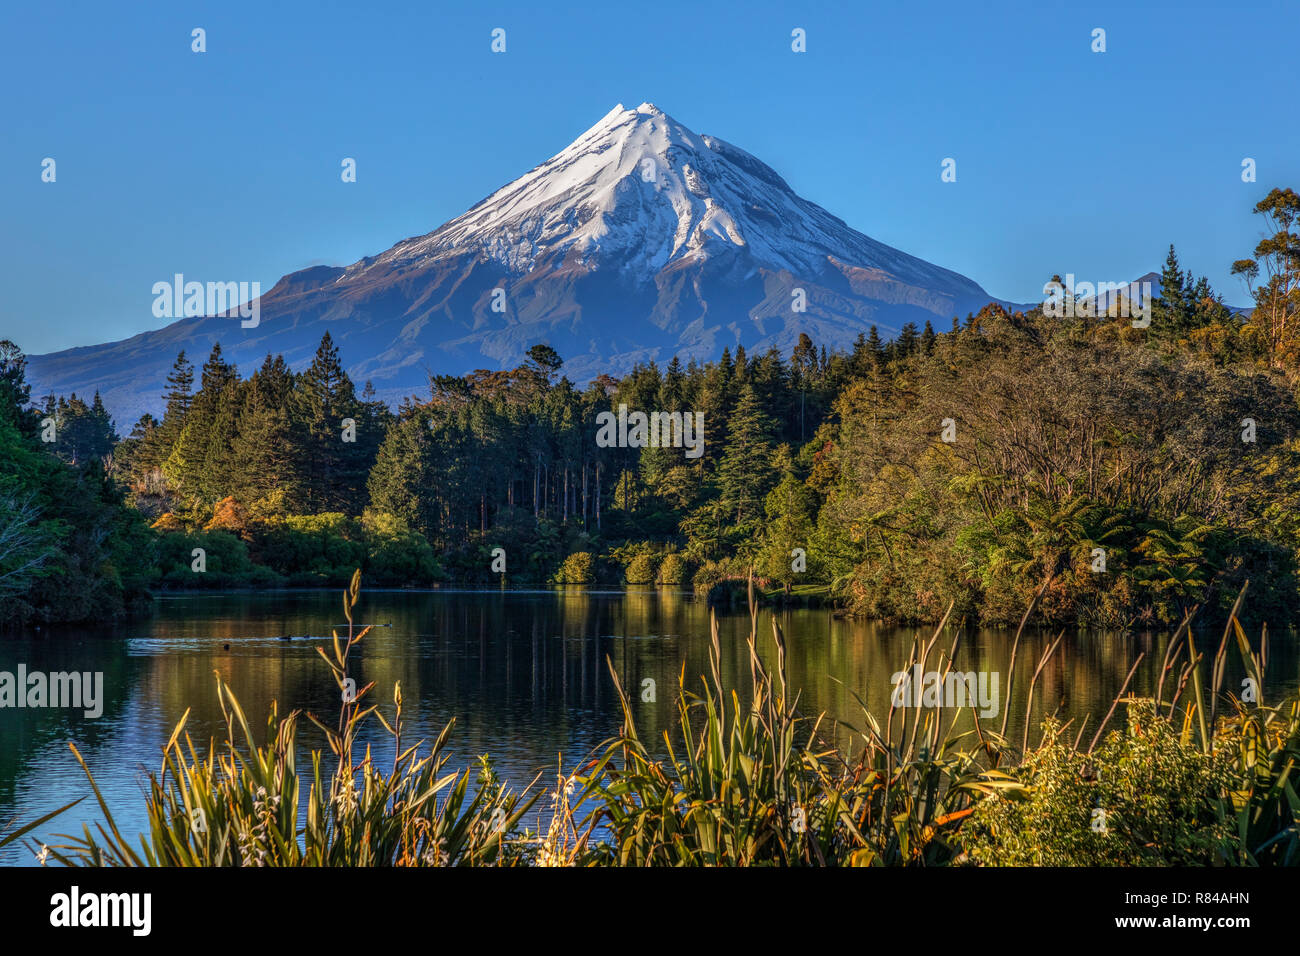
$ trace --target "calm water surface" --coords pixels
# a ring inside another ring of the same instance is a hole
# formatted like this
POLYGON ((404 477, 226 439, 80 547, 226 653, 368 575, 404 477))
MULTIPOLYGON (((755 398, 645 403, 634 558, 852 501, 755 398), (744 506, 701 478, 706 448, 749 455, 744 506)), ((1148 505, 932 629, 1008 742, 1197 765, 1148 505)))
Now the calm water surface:
MULTIPOLYGON (((375 680, 378 699, 391 714, 392 686, 401 681, 410 736, 431 738, 453 717, 452 765, 467 765, 487 753, 506 783, 519 790, 542 772, 542 784, 553 787, 559 764, 570 770, 619 729, 620 713, 605 658, 611 659, 625 687, 636 690, 635 716, 643 738, 659 740, 675 719, 673 692, 684 665, 689 688, 708 670, 709 609, 692 595, 668 590, 612 591, 572 589, 535 591, 367 591, 357 609, 357 621, 383 624, 353 650, 353 672, 360 686, 375 680), (655 680, 656 702, 640 701, 644 680, 655 680)), ((296 707, 336 721, 339 691, 315 649, 342 620, 339 591, 162 597, 155 617, 118 628, 61 632, 0 640, 0 671, 103 671, 103 714, 92 720, 73 710, 0 709, 0 821, 32 819, 90 791, 66 744, 73 741, 85 757, 125 835, 144 830, 143 784, 178 718, 191 707, 188 728, 197 745, 223 730, 215 689, 215 671, 234 689, 256 733, 263 731, 272 700, 284 714, 296 707)), ((888 710, 892 675, 904 667, 916 630, 836 618, 827 610, 777 610, 787 640, 791 683, 801 691, 800 710, 862 727, 861 698, 882 721, 888 710)), ((1147 654, 1134 680, 1133 692, 1152 695, 1169 634, 1069 634, 1039 679, 1032 710, 1034 723, 1054 712, 1096 728, 1139 651, 1147 654)), ((1027 632, 1020 645, 1008 706, 1007 681, 1013 630, 967 630, 957 648, 959 669, 996 672, 1013 739, 1019 740, 1030 675, 1052 633, 1027 632)), ((720 612, 724 681, 748 683, 748 613, 720 612)), ((1294 691, 1298 682, 1295 638, 1277 636, 1271 641, 1268 694, 1294 691)), ((100 819, 92 797, 39 831, 46 842, 100 819)), ((323 735, 305 719, 299 722, 299 748, 325 748, 323 735)), ((31 850, 12 846, 0 852, 0 864, 32 864, 31 850)), ((774 658, 769 615, 765 610, 759 631, 764 658, 774 658)), ((380 756, 392 754, 376 721, 369 734, 380 756)), ((1228 686, 1238 688, 1241 676, 1232 655, 1228 686)), ((1219 634, 1199 638, 1213 653, 1219 634)), ((935 644, 948 649, 951 635, 935 644)))

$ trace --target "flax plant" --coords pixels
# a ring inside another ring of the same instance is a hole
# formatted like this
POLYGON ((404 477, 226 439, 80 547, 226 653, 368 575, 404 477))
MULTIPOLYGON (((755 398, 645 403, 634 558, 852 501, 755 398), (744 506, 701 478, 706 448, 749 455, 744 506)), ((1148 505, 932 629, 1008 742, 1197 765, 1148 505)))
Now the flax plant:
POLYGON ((332 631, 332 653, 318 648, 339 687, 343 701, 337 725, 332 728, 311 713, 307 717, 323 731, 335 759, 332 772, 325 773, 323 751, 312 750, 304 816, 299 805, 303 780, 295 762, 299 710, 281 718, 274 703, 266 727, 266 744, 258 745, 233 691, 217 675, 217 690, 225 723, 225 737, 201 755, 185 729, 190 711, 183 715, 163 749, 162 769, 149 777, 147 803, 148 829, 135 848, 121 833, 81 754, 70 744, 89 781, 106 821, 50 849, 50 855, 66 865, 153 866, 423 866, 513 864, 523 856, 513 834, 518 822, 537 799, 514 794, 491 778, 470 793, 471 771, 446 771, 446 745, 453 723, 447 724, 424 757, 422 741, 405 747, 401 684, 394 687, 392 721, 366 700, 374 683, 353 692, 349 676, 349 654, 370 630, 353 626, 353 612, 361 590, 358 570, 344 596, 347 635, 332 631), (373 715, 392 739, 395 754, 390 768, 381 772, 368 744, 359 758, 355 754, 364 724, 373 715))
MULTIPOLYGON (((369 630, 352 625, 361 584, 358 572, 343 597, 348 633, 320 649, 344 702, 333 725, 307 714, 325 736, 335 761, 327 773, 323 751, 311 751, 304 808, 295 745, 299 711, 281 718, 274 704, 259 746, 231 689, 217 676, 225 738, 199 755, 182 718, 164 747, 162 770, 149 778, 148 830, 135 848, 123 837, 75 746, 105 821, 37 854, 70 865, 308 865, 773 866, 1178 863, 1300 865, 1300 804, 1295 781, 1300 752, 1300 701, 1265 704, 1268 630, 1254 649, 1238 621, 1244 586, 1203 681, 1205 654, 1197 649, 1190 608, 1166 650, 1153 699, 1126 696, 1140 657, 1090 739, 1049 717, 1036 743, 1029 733, 1036 682, 1062 642, 1059 635, 1041 654, 1030 679, 1019 746, 1006 738, 1006 707, 1000 728, 986 727, 972 706, 970 730, 957 731, 965 708, 891 705, 882 725, 861 700, 862 726, 839 723, 846 747, 824 736, 824 719, 803 714, 788 680, 785 635, 774 616, 766 640, 750 577, 747 693, 723 685, 717 616, 710 615, 709 673, 691 690, 682 669, 675 694, 676 727, 659 742, 642 739, 619 674, 606 659, 622 712, 621 729, 570 773, 558 762, 549 818, 533 833, 517 833, 518 822, 543 794, 517 796, 500 784, 486 759, 471 796, 471 770, 446 770, 450 722, 422 757, 423 742, 406 746, 401 687, 395 686, 391 719, 350 678, 350 655, 369 630), (393 741, 392 765, 381 772, 361 731, 373 716, 393 741), (1223 692, 1227 654, 1234 643, 1247 673, 1240 696, 1223 692), (1108 827, 1089 826, 1097 810, 1110 812, 1108 827), (1122 728, 1110 724, 1121 703, 1130 719, 1122 728)), ((905 669, 935 669, 945 684, 956 658, 960 629, 946 649, 937 649, 948 615, 931 634, 914 640, 905 669)), ((0 847, 63 811, 66 807, 0 839, 0 847)))

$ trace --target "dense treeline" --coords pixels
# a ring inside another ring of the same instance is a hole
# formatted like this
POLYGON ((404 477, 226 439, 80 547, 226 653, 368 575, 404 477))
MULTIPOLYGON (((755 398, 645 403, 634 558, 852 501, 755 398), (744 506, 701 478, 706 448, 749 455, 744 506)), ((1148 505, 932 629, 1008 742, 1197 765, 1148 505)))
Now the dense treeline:
POLYGON ((406 401, 393 417, 377 404, 359 403, 327 335, 313 366, 297 377, 272 357, 244 383, 213 353, 192 396, 180 361, 163 423, 118 456, 139 494, 162 487, 147 503, 167 511, 157 526, 178 532, 168 582, 193 580, 184 556, 218 528, 235 534, 248 551, 217 544, 224 571, 243 573, 258 565, 302 584, 337 578, 370 559, 383 583, 495 580, 493 548, 502 548, 506 581, 712 584, 755 571, 772 585, 825 584, 855 609, 896 619, 933 619, 955 600, 959 611, 989 621, 1014 621, 1036 590, 1047 618, 1114 624, 1175 618, 1196 602, 1225 600, 1249 576, 1259 590, 1254 608, 1281 619, 1294 598, 1297 539, 1289 516, 1300 414, 1285 376, 1276 374, 1250 323, 1232 314, 1207 286, 1181 271, 1171 249, 1150 330, 1115 316, 1061 320, 991 307, 942 333, 908 326, 887 345, 872 328, 849 353, 827 353, 804 336, 791 356, 725 349, 717 362, 639 366, 620 381, 604 376, 580 391, 561 375, 562 359, 543 345, 519 369, 435 378, 425 399, 406 401), (699 458, 672 447, 602 447, 595 441, 597 414, 623 406, 630 411, 703 412, 706 438, 699 458), (356 420, 356 442, 343 442, 342 417, 356 420))
MULTIPOLYGON (((934 620, 953 601, 959 613, 989 622, 1014 622, 1035 593, 1047 619, 1113 625, 1176 620, 1195 603, 1221 606, 1250 578, 1255 616, 1290 621, 1296 606, 1300 416, 1290 378, 1300 356, 1300 243, 1291 234, 1300 198, 1277 189, 1255 208, 1277 231, 1233 269, 1253 284, 1257 308, 1239 316, 1169 252, 1148 328, 1136 327, 1114 302, 1109 315, 1091 316, 1088 301, 1071 302, 1066 319, 989 307, 942 332, 909 324, 888 344, 873 327, 847 352, 829 352, 803 335, 791 355, 726 348, 716 361, 641 365, 619 380, 603 375, 580 390, 562 375, 563 357, 539 344, 520 368, 433 378, 429 391, 390 411, 367 386, 359 396, 328 333, 310 366, 297 374, 275 355, 244 379, 215 346, 198 372, 182 352, 168 380, 161 421, 146 414, 120 442, 99 400, 45 398, 40 413, 29 409, 17 349, 6 362, 11 443, 61 480, 99 483, 92 500, 132 530, 92 535, 99 550, 130 540, 132 573, 101 555, 90 564, 120 576, 123 596, 140 587, 339 583, 360 565, 371 583, 427 585, 435 580, 713 585, 754 572, 773 587, 820 586, 854 610, 901 620, 934 620), (638 447, 635 413, 700 413, 705 424, 702 454, 680 447, 638 447), (598 415, 622 411, 632 442, 598 442, 598 415), (146 546, 114 495, 154 525, 146 546), (57 424, 57 439, 37 435, 39 420, 57 424)), ((3 499, 10 525, 45 521, 47 545, 67 500, 35 499, 31 478, 15 472, 3 499)), ((43 561, 18 574, 26 550, 0 553, 0 580, 46 582, 66 573, 43 561)))
POLYGON ((113 431, 97 395, 92 409, 76 397, 45 404, 45 414, 30 408, 24 357, 15 344, 0 341, 0 624, 27 621, 61 622, 121 616, 146 603, 152 566, 149 558, 154 540, 140 514, 123 505, 121 490, 106 474, 102 457, 112 448, 113 431), (58 442, 42 442, 42 434, 54 439, 60 420, 67 426, 58 442))

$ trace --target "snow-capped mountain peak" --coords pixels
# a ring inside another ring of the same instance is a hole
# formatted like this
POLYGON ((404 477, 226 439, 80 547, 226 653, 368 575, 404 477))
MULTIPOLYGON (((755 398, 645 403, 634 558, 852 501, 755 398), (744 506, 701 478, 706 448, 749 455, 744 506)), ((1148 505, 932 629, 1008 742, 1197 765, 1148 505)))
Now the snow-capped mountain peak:
POLYGON ((602 373, 623 374, 639 362, 717 358, 724 346, 789 352, 804 334, 828 348, 846 348, 873 323, 887 336, 906 322, 946 324, 953 317, 977 310, 992 299, 974 281, 873 240, 794 191, 778 173, 751 154, 712 135, 697 134, 649 101, 630 110, 619 104, 562 150, 440 227, 345 267, 317 266, 286 275, 260 298, 260 325, 247 331, 221 317, 189 317, 125 341, 30 359, 29 378, 39 389, 90 393, 96 388, 125 421, 144 409, 155 411, 167 371, 180 348, 199 356, 220 340, 225 355, 246 372, 278 352, 297 370, 308 365, 324 330, 331 331, 356 381, 373 380, 380 396, 392 402, 425 390, 428 373, 461 374, 474 368, 515 368, 531 346, 544 341, 565 357, 565 374, 578 383, 602 373))
POLYGON ((718 138, 696 133, 647 101, 630 110, 619 104, 560 152, 430 234, 405 241, 361 268, 386 268, 396 261, 416 261, 473 250, 513 272, 527 272, 546 262, 594 269, 596 260, 648 281, 656 272, 678 261, 716 258, 746 250, 757 265, 798 274, 820 273, 830 258, 856 266, 881 269, 906 280, 974 283, 884 246, 855 231, 817 205, 799 198, 779 175, 750 154, 718 138))

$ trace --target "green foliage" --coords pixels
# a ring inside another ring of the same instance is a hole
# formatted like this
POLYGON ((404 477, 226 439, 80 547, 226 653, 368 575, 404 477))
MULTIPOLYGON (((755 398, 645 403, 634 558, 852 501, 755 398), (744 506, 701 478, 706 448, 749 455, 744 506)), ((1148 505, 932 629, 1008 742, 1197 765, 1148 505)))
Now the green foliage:
POLYGON ((356 516, 366 507, 365 482, 392 416, 383 403, 374 400, 370 389, 359 399, 327 332, 310 367, 299 375, 291 372, 282 356, 269 356, 248 380, 240 380, 237 368, 224 360, 218 343, 201 370, 199 391, 193 393, 194 369, 181 352, 167 382, 165 415, 160 423, 147 416, 138 423, 120 461, 122 474, 139 504, 159 512, 169 510, 192 516, 203 513, 222 497, 234 496, 255 517, 273 517, 306 512, 341 512, 356 516))
POLYGON ((1300 266, 1300 239, 1295 228, 1300 219, 1300 195, 1291 189, 1274 188, 1252 210, 1264 220, 1265 235, 1256 246, 1251 256, 1233 263, 1232 272, 1244 280, 1255 301, 1255 306, 1246 327, 1268 356, 1273 366, 1295 370, 1300 360, 1300 266))
MULTIPOLYGON (((848 747, 836 746, 822 720, 801 715, 786 672, 785 635, 773 617, 770 640, 762 639, 758 607, 751 601, 747 689, 722 685, 722 645, 714 617, 708 669, 696 694, 678 685, 676 732, 664 732, 665 757, 638 733, 635 706, 611 661, 607 661, 624 718, 620 730, 572 773, 559 772, 546 834, 517 833, 518 821, 540 796, 514 796, 481 757, 475 796, 469 797, 470 770, 443 772, 449 723, 425 758, 405 743, 401 688, 394 688, 392 722, 368 699, 373 683, 349 693, 349 653, 368 633, 351 625, 361 589, 358 570, 343 597, 348 630, 319 651, 344 697, 337 724, 307 716, 324 733, 337 762, 326 780, 321 751, 311 752, 305 826, 298 826, 303 787, 296 765, 296 711, 281 719, 273 708, 259 747, 232 692, 218 678, 218 693, 226 719, 226 738, 202 757, 184 730, 188 711, 165 746, 162 772, 151 776, 146 806, 151 829, 135 849, 122 835, 79 753, 106 823, 47 851, 68 865, 385 866, 476 864, 727 866, 1146 865, 1300 865, 1300 801, 1291 777, 1300 752, 1300 699, 1273 705, 1227 697, 1233 712, 1215 720, 1231 633, 1251 681, 1263 687, 1264 654, 1253 650, 1235 615, 1245 591, 1239 594, 1206 685, 1195 666, 1174 699, 1129 699, 1127 725, 1103 736, 1109 713, 1086 750, 1050 718, 1037 745, 1016 750, 991 726, 956 732, 958 716, 892 706, 883 724, 868 711, 848 747), (392 737, 395 756, 389 772, 378 769, 360 732, 372 715, 392 737)), ((924 669, 944 628, 941 623, 928 641, 918 636, 908 662, 924 669)), ((1201 663, 1187 622, 1169 647, 1201 663)), ((15 831, 0 843, 26 834, 53 814, 15 831)), ((951 662, 941 650, 936 666, 941 673, 951 662)))
MULTIPOLYGON (((1237 315, 1169 249, 1148 329, 1117 312, 1060 319, 989 306, 942 333, 907 322, 890 343, 872 326, 848 354, 828 352, 803 333, 790 355, 725 348, 717 361, 638 365, 619 380, 602 374, 580 391, 563 374, 562 356, 538 342, 520 367, 432 378, 427 399, 407 399, 394 417, 368 386, 359 397, 333 338, 325 334, 309 367, 298 374, 272 355, 245 381, 214 347, 198 376, 182 352, 168 379, 162 421, 146 416, 118 444, 101 402, 49 396, 44 405, 60 425, 56 453, 79 466, 100 462, 140 512, 201 526, 219 501, 245 516, 250 556, 296 584, 338 581, 358 562, 386 583, 424 584, 439 571, 462 582, 494 581, 483 555, 500 546, 510 554, 510 582, 562 580, 565 556, 589 551, 600 568, 622 567, 632 583, 648 583, 653 573, 629 548, 655 555, 678 549, 704 590, 755 571, 765 586, 825 590, 854 612, 905 621, 936 620, 946 607, 991 624, 1014 623, 1029 597, 1043 590, 1039 609, 1048 621, 1122 628, 1174 623, 1195 603, 1224 612, 1243 580, 1257 583, 1251 614, 1282 625, 1297 620, 1300 544, 1300 408, 1287 374, 1296 370, 1300 253, 1292 228, 1300 212, 1294 191, 1275 189, 1255 207, 1269 229, 1252 256, 1233 266, 1257 297, 1252 315, 1237 315), (704 441, 698 457, 684 448, 596 444, 597 416, 619 410, 704 416, 704 441), (410 530, 380 541, 353 527, 320 534, 294 531, 284 520, 314 514, 363 515, 367 510, 392 516, 410 530), (1246 418, 1258 434, 1242 441, 1246 418)), ((0 343, 0 413, 29 441, 38 422, 22 378, 24 359, 12 343, 0 343)), ((51 546, 52 524, 39 541, 20 494, 0 507, 0 521, 23 529, 6 568, 27 587, 53 567, 26 559, 51 546)))
POLYGON ((1149 866, 1222 864, 1232 859, 1232 824, 1220 811, 1221 798, 1230 781, 1227 756, 1206 754, 1181 738, 1168 719, 1157 718, 1153 700, 1131 703, 1127 730, 1112 732, 1092 755, 1075 750, 1056 721, 1048 721, 1043 744, 1029 755, 1015 775, 1027 788, 1005 798, 982 800, 962 830, 962 841, 975 863, 1016 866, 1149 866))
POLYGON ((157 565, 159 573, 158 583, 165 587, 178 589, 248 587, 268 587, 281 583, 281 577, 270 568, 252 563, 245 542, 230 532, 215 530, 189 533, 173 532, 160 534, 157 539, 157 565), (201 573, 195 569, 194 549, 202 549, 205 568, 201 573))
POLYGON ((794 472, 788 449, 783 448, 778 451, 777 460, 784 475, 779 484, 767 495, 764 505, 766 518, 764 526, 763 544, 758 561, 758 570, 763 577, 780 583, 788 589, 794 584, 817 579, 819 570, 815 558, 812 565, 808 564, 807 553, 813 546, 813 535, 817 506, 815 494, 794 472), (795 549, 804 551, 804 571, 795 570, 795 549))
POLYGON ((407 527, 404 521, 394 515, 380 512, 368 512, 363 520, 366 551, 365 574, 379 585, 428 584, 441 579, 442 571, 432 548, 423 536, 407 527))
POLYGON ((1243 471, 1258 472, 1300 433, 1300 409, 1284 381, 1249 368, 1216 367, 1186 353, 1163 353, 1108 339, 1086 322, 1074 326, 1037 315, 1011 315, 991 305, 958 334, 941 336, 928 357, 920 350, 843 391, 824 469, 809 476, 827 487, 810 556, 838 585, 845 600, 862 613, 904 620, 936 620, 948 603, 989 623, 1014 624, 1030 596, 1049 580, 1040 608, 1048 620, 1118 627, 1176 621, 1194 603, 1224 606, 1248 574, 1264 587, 1254 611, 1278 622, 1293 621, 1297 604, 1294 545, 1288 521, 1260 522, 1270 500, 1266 482, 1243 483, 1243 471), (1240 440, 1244 417, 1266 420, 1254 443, 1240 440), (956 441, 941 440, 943 421, 953 422, 956 441), (1091 569, 1097 549, 1105 553, 1105 571, 1091 569))
MULTIPOLYGON (((75 452, 67 458, 78 458, 76 465, 51 452, 48 444, 40 441, 36 424, 22 408, 0 407, 0 625, 39 622, 58 623, 119 618, 143 606, 152 569, 150 535, 141 516, 123 506, 121 489, 109 478, 99 457, 75 452)), ((0 343, 0 393, 12 399, 26 394, 21 353, 0 343)))
POLYGON ((93 460, 103 461, 111 452, 118 439, 112 422, 96 391, 92 404, 88 405, 74 394, 67 398, 48 396, 42 412, 44 421, 53 422, 55 439, 49 450, 71 465, 85 464, 93 460))
POLYGON ((575 552, 566 558, 556 575, 555 582, 561 584, 590 584, 595 582, 595 561, 593 555, 588 552, 575 552))
MULTIPOLYGON (((233 692, 217 675, 217 691, 226 723, 225 738, 201 755, 186 730, 187 710, 165 745, 161 772, 149 776, 147 802, 149 831, 135 848, 123 837, 77 747, 69 745, 84 770, 107 824, 50 849, 50 856, 69 866, 223 866, 256 867, 513 865, 528 852, 515 830, 538 796, 525 799, 503 788, 485 759, 472 796, 470 770, 445 772, 446 748, 452 725, 448 723, 423 757, 424 741, 407 744, 400 684, 394 688, 391 722, 367 698, 374 686, 371 682, 344 699, 336 727, 306 715, 326 736, 336 762, 331 774, 324 773, 325 755, 319 750, 310 751, 310 772, 302 774, 297 765, 298 710, 281 718, 273 705, 267 722, 264 745, 259 745, 233 692), (356 741, 371 716, 390 734, 396 754, 390 769, 380 770, 367 747, 358 755, 356 741), (299 827, 299 807, 305 796, 305 826, 299 827)), ((341 691, 349 677, 349 652, 368 634, 368 627, 354 633, 351 616, 359 595, 359 570, 343 600, 349 624, 344 636, 335 631, 332 652, 318 648, 341 691)))
POLYGON ((624 575, 626 583, 630 585, 646 585, 653 584, 656 578, 657 564, 654 555, 647 553, 641 553, 634 556, 627 565, 624 575))
POLYGON ((345 583, 350 577, 352 569, 363 565, 366 557, 366 544, 361 522, 342 513, 327 513, 316 515, 298 515, 271 519, 258 526, 254 534, 255 546, 259 561, 286 578, 290 584, 320 585, 345 583))
POLYGON ((667 586, 676 586, 682 584, 688 580, 689 569, 680 554, 674 551, 666 552, 659 564, 656 583, 667 586))

